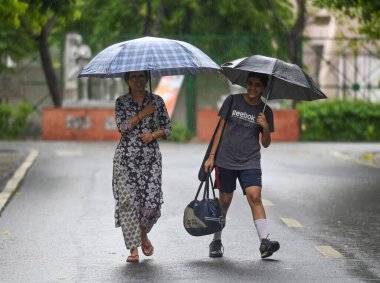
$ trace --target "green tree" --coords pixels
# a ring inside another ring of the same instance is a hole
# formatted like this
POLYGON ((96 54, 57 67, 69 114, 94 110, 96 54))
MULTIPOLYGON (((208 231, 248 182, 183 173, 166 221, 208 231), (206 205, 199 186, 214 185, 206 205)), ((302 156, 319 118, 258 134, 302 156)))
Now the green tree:
POLYGON ((7 55, 17 59, 34 50, 38 50, 46 80, 54 105, 59 108, 62 103, 62 95, 54 69, 50 52, 51 46, 56 41, 62 41, 66 31, 77 31, 82 34, 85 42, 90 45, 92 51, 96 53, 111 44, 143 35, 150 35, 182 39, 191 42, 206 52, 219 63, 239 57, 248 56, 252 54, 260 54, 279 57, 285 60, 289 58, 288 44, 284 37, 285 33, 282 27, 278 22, 278 18, 285 19, 282 23, 288 23, 292 18, 290 1, 276 0, 271 0, 272 6, 268 2, 259 0, 185 0, 181 1, 173 0, 114 0, 110 1, 96 0, 0 0, 0 17, 1 21, 0 38, 1 59, 7 55), (275 15, 272 8, 276 8, 275 15))
POLYGON ((326 8, 334 12, 342 14, 352 18, 356 18, 360 21, 360 26, 359 31, 373 39, 380 39, 380 2, 375 0, 314 0, 313 4, 317 6, 326 8))
MULTIPOLYGON (((192 43, 203 50, 219 63, 236 58, 258 53, 270 56, 278 56, 285 59, 289 57, 283 31, 274 17, 272 12, 266 1, 256 0, 185 0, 181 1, 171 0, 137 0, 133 1, 115 0, 111 1, 93 0, 78 1, 78 7, 85 12, 81 20, 71 26, 82 34, 86 43, 96 52, 113 43, 130 39, 125 36, 136 37, 143 35, 149 35, 181 39, 192 43)), ((286 18, 291 15, 291 5, 287 2, 276 0, 276 5, 279 15, 286 18)))
POLYGON ((64 28, 68 19, 76 19, 74 11, 75 0, 67 0, 63 1, 55 0, 1 0, 0 9, 0 15, 2 26, 0 36, 0 46, 2 53, 2 57, 8 55, 15 59, 19 58, 33 50, 38 50, 42 66, 50 94, 55 107, 60 107, 62 104, 62 94, 58 82, 57 76, 54 69, 49 46, 49 38, 55 31, 58 32, 64 28))
MULTIPOLYGON (((283 51, 286 46, 282 37, 283 32, 275 21, 271 10, 266 1, 238 0, 203 1, 199 0, 191 0, 178 3, 174 1, 166 2, 165 10, 167 15, 162 31, 168 34, 191 35, 184 38, 192 42, 214 58, 219 64, 235 58, 257 54, 261 54, 271 56, 287 57, 287 53, 283 51), (193 42, 197 38, 201 42, 193 42)), ((281 5, 279 8, 280 14, 284 14, 284 10, 290 11, 291 5, 281 5)))
POLYGON ((26 13, 27 9, 27 4, 16 1, 6 0, 1 0, 0 5, 0 69, 0 73, 3 72, 9 71, 6 64, 6 60, 8 56, 15 60, 22 58, 32 50, 32 48, 29 43, 29 39, 26 34, 16 31, 20 28, 21 22, 18 16, 26 13))
MULTIPOLYGON (((296 0, 295 15, 295 19, 291 14, 285 15, 280 13, 279 8, 280 3, 276 4, 274 0, 269 0, 269 3, 274 16, 276 20, 285 33, 287 45, 288 54, 291 62, 300 66, 302 65, 301 43, 304 29, 305 29, 307 13, 306 6, 306 0, 296 0)), ((285 4, 281 3, 283 5, 285 4)))
POLYGON ((158 36, 163 14, 163 10, 164 0, 159 0, 155 1, 151 0, 136 0, 132 1, 118 0, 107 1, 101 0, 78 0, 76 8, 82 11, 82 16, 80 21, 73 21, 69 23, 69 28, 77 31, 82 34, 84 41, 88 44, 95 53, 114 43, 127 40, 134 37, 139 37, 143 35, 147 35, 158 36), (126 38, 127 34, 130 38, 126 38))

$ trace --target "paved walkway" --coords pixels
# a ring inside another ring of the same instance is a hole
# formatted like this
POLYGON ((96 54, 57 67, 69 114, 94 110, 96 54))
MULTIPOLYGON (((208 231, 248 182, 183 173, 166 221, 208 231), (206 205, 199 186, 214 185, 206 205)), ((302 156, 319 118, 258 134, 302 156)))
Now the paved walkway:
POLYGON ((14 173, 20 165, 25 159, 27 155, 28 151, 10 149, 2 148, 0 148, 0 191, 4 188, 8 180, 12 177, 14 173))
POLYGON ((0 209, 0 215, 3 210, 8 202, 16 191, 26 174, 30 167, 32 166, 38 155, 38 150, 11 149, 4 148, 0 142, 0 209))
MULTIPOLYGON (((114 202, 111 185, 112 175, 112 159, 116 143, 26 141, 22 142, 0 142, 0 149, 23 150, 28 152, 25 162, 35 149, 39 151, 39 155, 11 199, 5 207, 0 218, 0 282, 25 282, 26 275, 29 282, 208 282, 212 277, 214 282, 361 282, 379 279, 380 250, 376 242, 379 213, 377 201, 380 197, 378 187, 380 170, 357 164, 355 159, 344 160, 350 156, 358 156, 380 150, 380 143, 273 143, 268 150, 263 150, 263 165, 265 169, 265 187, 264 204, 269 217, 271 237, 281 243, 281 250, 268 260, 262 261, 258 252, 258 240, 247 203, 240 190, 234 198, 229 215, 227 228, 223 235, 226 252, 225 257, 219 260, 208 258, 208 246, 212 237, 192 237, 183 230, 183 209, 193 199, 198 183, 196 176, 206 145, 193 143, 181 144, 162 142, 160 146, 163 154, 164 203, 160 220, 151 235, 155 246, 155 257, 146 258, 140 253, 141 264, 132 266, 125 263, 128 252, 125 248, 120 230, 114 228, 114 202), (346 258, 339 259, 337 251, 346 258)), ((371 160, 371 154, 367 154, 364 160, 371 160)))
MULTIPOLYGON (((16 149, 7 147, 7 143, 2 143, 0 140, 0 214, 6 204, 16 190, 32 164, 38 155, 38 151, 29 151, 25 149, 16 149)), ((345 152, 346 151, 332 151, 331 154, 339 158, 350 160, 371 167, 380 168, 380 148, 375 151, 345 152)))

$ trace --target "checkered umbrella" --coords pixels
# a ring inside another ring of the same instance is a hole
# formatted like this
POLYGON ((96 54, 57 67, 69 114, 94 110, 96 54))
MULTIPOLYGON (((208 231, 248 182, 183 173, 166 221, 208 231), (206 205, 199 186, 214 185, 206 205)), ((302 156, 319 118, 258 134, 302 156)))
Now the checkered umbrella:
POLYGON ((222 64, 222 73, 230 80, 232 84, 237 84, 246 88, 248 73, 253 72, 267 74, 270 79, 266 98, 267 100, 276 99, 282 99, 303 100, 308 101, 327 98, 325 94, 319 89, 317 85, 308 74, 306 74, 298 65, 287 63, 279 59, 258 55, 254 55, 252 56, 238 59, 222 64))
POLYGON ((126 41, 109 46, 94 57, 79 73, 79 77, 99 77, 103 78, 118 77, 123 77, 126 72, 148 70, 153 77, 194 74, 200 72, 204 72, 219 71, 221 68, 203 52, 191 44, 182 41, 153 37, 145 37, 126 41))

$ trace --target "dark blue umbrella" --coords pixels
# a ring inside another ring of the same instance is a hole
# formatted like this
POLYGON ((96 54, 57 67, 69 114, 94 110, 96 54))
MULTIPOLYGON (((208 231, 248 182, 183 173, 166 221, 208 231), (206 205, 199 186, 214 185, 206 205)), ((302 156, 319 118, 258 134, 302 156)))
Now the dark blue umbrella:
POLYGON ((188 43, 181 41, 155 37, 144 37, 114 44, 106 48, 94 57, 79 73, 79 77, 99 77, 103 78, 118 77, 123 77, 126 72, 147 70, 152 77, 176 75, 185 75, 194 74, 200 72, 207 72, 218 71, 222 68, 217 64, 198 48, 188 43))

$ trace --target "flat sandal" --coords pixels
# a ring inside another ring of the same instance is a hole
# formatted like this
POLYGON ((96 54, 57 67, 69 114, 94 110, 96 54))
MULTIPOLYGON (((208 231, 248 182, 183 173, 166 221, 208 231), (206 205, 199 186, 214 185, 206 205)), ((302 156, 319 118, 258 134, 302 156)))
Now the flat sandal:
POLYGON ((138 263, 139 261, 139 255, 130 255, 129 257, 128 255, 126 262, 133 263, 138 263))
POLYGON ((146 256, 150 256, 153 255, 154 251, 154 248, 149 239, 149 243, 146 247, 144 244, 141 244, 143 254, 146 256))

